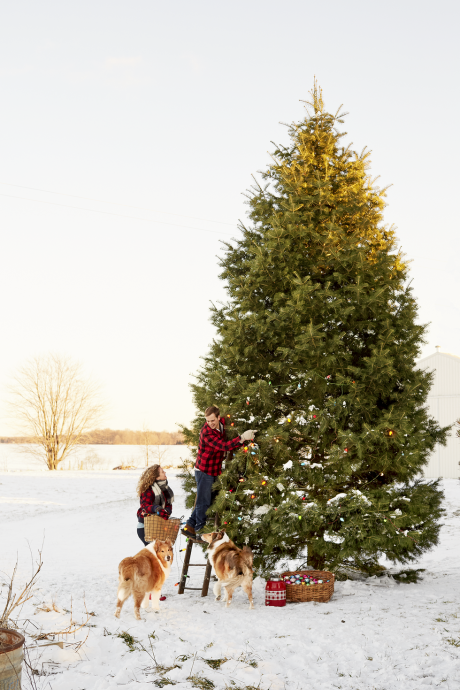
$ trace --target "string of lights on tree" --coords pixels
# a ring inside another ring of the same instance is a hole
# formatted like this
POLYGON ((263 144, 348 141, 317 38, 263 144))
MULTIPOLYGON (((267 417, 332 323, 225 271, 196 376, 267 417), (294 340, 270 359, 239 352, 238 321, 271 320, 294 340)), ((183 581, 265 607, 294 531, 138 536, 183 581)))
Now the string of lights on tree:
MULTIPOLYGON (((245 454, 255 456, 259 455, 260 449, 257 443, 252 442, 244 445, 241 450, 245 454)), ((232 495, 232 500, 229 506, 228 510, 231 514, 236 501, 238 491, 238 487, 234 488, 230 486, 228 493, 232 495)), ((397 527, 388 515, 382 516, 383 522, 389 521, 398 533, 402 532, 416 543, 416 541, 406 533, 408 531, 397 527)), ((245 468, 242 473, 239 473, 238 483, 241 485, 246 481, 245 474, 247 467, 247 462, 246 460, 245 468)), ((338 517, 327 525, 329 526, 333 525, 339 522, 344 522, 344 517, 338 517)), ((268 486, 268 480, 264 477, 259 483, 264 487, 268 486)), ((391 429, 387 429, 385 433, 390 437, 394 436, 395 432, 391 429)), ((253 500, 257 498, 257 494, 254 490, 249 496, 253 500)), ((363 484, 363 488, 375 481, 376 477, 363 484)), ((252 458, 254 464, 259 465, 260 461, 256 457, 252 458)), ((286 417, 286 421, 289 425, 292 421, 292 417, 286 417)), ((273 437, 276 443, 280 442, 280 437, 273 437)), ((246 405, 250 406, 250 399, 246 398, 246 405)), ((242 521, 244 519, 240 516, 236 516, 238 521, 242 521)), ((308 498, 304 495, 301 500, 305 502, 308 498)), ((229 521, 224 521, 222 526, 227 526, 229 521)), ((231 420, 231 415, 227 414, 226 419, 231 420)), ((344 453, 348 453, 348 448, 344 448, 344 453)), ((302 515, 298 515, 298 519, 302 521, 302 515)), ((234 422, 231 422, 229 426, 234 427, 234 422)), ((385 476, 382 471, 378 476, 385 476)), ((331 379, 329 374, 325 379, 331 379)), ((302 466, 306 464, 305 462, 300 462, 302 466)), ((317 415, 312 415, 314 419, 317 415)), ((275 512, 278 509, 274 507, 275 512)), ((272 385, 270 380, 269 385, 272 385)), ((356 382, 352 381, 353 385, 356 382)), ((300 382, 298 385, 300 389, 300 382)))

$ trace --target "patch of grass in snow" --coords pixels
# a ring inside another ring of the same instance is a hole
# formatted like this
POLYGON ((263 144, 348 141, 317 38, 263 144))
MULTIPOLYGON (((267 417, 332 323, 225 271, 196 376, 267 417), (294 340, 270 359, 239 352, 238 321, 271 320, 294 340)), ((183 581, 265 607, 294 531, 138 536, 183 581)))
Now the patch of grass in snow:
MULTIPOLYGON (((176 685, 176 682, 164 677, 165 674, 176 668, 182 668, 179 664, 175 663, 169 666, 166 666, 157 662, 152 641, 152 639, 157 639, 154 632, 148 636, 150 650, 145 647, 140 641, 134 639, 134 643, 137 644, 139 649, 145 653, 153 663, 153 667, 147 667, 144 669, 144 673, 157 673, 161 677, 152 682, 158 687, 163 687, 167 685, 176 685)), ((185 654, 184 656, 184 660, 188 658, 185 654)))
POLYGON ((441 618, 443 617, 439 617, 435 619, 435 622, 441 622, 446 623, 448 622, 447 619, 441 618))
POLYGON ((161 688, 170 685, 176 685, 176 682, 172 680, 165 677, 162 677, 154 681, 154 685, 161 688))
POLYGON ((155 665, 155 670, 158 674, 162 675, 176 668, 181 668, 181 666, 177 664, 172 665, 170 666, 166 666, 159 664, 155 665))
MULTIPOLYGON (((43 602, 41 606, 37 607, 37 611, 45 612, 49 612, 53 611, 59 613, 61 613, 58 608, 54 600, 52 598, 51 605, 48 605, 43 602)), ((67 611, 66 609, 63 610, 67 613, 71 613, 71 611, 67 611)))
POLYGON ((446 641, 451 645, 458 648, 460 647, 460 638, 456 639, 452 638, 448 638, 446 641))
POLYGON ((186 679, 190 682, 194 688, 198 688, 201 690, 213 690, 215 687, 214 683, 210 680, 201 676, 196 675, 194 676, 190 676, 186 679))
POLYGON ((246 654, 242 653, 238 659, 238 661, 252 667, 253 668, 257 668, 258 664, 256 660, 252 658, 250 654, 246 654))
POLYGON ((202 658, 203 661, 209 666, 213 669, 216 670, 220 669, 221 665, 227 661, 229 660, 227 658, 215 659, 206 659, 202 658))
POLYGON ((136 650, 136 646, 134 645, 138 644, 138 640, 135 638, 129 633, 125 631, 118 634, 117 635, 118 638, 122 639, 124 643, 128 646, 128 647, 131 653, 132 652, 136 650))

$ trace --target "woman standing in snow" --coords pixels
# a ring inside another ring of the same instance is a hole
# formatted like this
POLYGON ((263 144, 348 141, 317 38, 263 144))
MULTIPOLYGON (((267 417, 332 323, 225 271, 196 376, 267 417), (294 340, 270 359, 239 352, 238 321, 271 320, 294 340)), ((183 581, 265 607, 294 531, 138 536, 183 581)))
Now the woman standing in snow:
POLYGON ((157 463, 144 471, 140 477, 137 487, 137 493, 140 498, 140 507, 137 512, 138 521, 137 530, 137 534, 145 546, 149 543, 145 541, 144 520, 145 515, 157 515, 167 520, 171 514, 172 510, 172 504, 174 500, 174 494, 172 490, 169 486, 165 471, 157 463))

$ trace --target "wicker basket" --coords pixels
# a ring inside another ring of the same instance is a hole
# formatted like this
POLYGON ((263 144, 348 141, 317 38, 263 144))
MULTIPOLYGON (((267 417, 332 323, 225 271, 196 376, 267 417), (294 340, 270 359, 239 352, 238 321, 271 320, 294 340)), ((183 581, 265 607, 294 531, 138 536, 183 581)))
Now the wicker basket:
POLYGON ((158 539, 163 541, 167 539, 170 539, 173 545, 177 537, 181 520, 178 518, 170 518, 167 520, 155 515, 147 515, 144 519, 145 541, 151 542, 158 539))
POLYGON ((332 596, 334 589, 335 576, 331 572, 323 571, 308 570, 306 571, 291 571, 282 573, 280 577, 296 575, 308 575, 312 577, 329 581, 322 584, 316 584, 308 586, 304 585, 296 585, 286 583, 286 601, 302 602, 311 601, 324 602, 328 602, 332 596))

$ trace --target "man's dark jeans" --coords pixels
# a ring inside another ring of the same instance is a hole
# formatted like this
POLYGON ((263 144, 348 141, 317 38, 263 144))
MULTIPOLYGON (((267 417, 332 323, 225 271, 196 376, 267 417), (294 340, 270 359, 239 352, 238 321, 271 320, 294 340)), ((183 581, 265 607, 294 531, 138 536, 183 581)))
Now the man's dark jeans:
POLYGON ((212 502, 213 485, 217 478, 206 474, 195 469, 195 476, 197 487, 197 497, 195 507, 187 523, 197 531, 201 529, 206 523, 206 513, 212 502))

